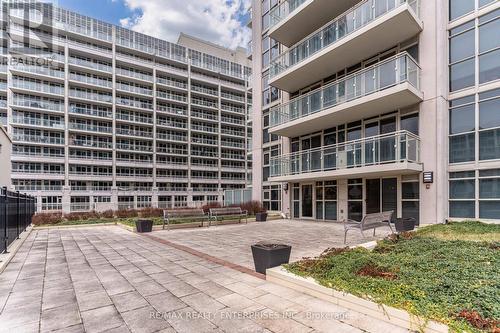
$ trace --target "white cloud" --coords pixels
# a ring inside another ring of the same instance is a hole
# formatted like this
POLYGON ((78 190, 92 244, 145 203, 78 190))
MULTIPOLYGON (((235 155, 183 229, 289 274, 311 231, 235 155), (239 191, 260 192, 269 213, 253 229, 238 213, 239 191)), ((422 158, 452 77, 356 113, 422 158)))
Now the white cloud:
POLYGON ((175 42, 180 32, 186 33, 230 48, 241 46, 245 47, 251 36, 249 29, 243 26, 238 18, 245 14, 250 5, 250 0, 133 0, 124 0, 126 5, 133 11, 141 14, 124 18, 119 22, 124 26, 133 30, 175 42))

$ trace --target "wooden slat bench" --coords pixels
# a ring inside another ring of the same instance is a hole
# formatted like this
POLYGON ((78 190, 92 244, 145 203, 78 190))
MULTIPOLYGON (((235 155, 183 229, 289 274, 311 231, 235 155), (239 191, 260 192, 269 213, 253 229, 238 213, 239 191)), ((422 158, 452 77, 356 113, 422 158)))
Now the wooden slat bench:
POLYGON ((374 237, 376 228, 386 226, 390 228, 392 233, 394 233, 391 224, 392 218, 393 220, 394 211, 387 211, 385 212, 368 214, 364 216, 361 222, 350 220, 349 219, 344 221, 344 227, 345 231, 344 238, 344 245, 346 242, 346 236, 348 231, 356 229, 360 230, 362 236, 365 237, 363 231, 373 229, 373 233, 374 237))
POLYGON ((164 210, 163 229, 165 229, 165 223, 169 227, 172 220, 182 220, 193 219, 200 220, 200 226, 203 226, 204 221, 209 221, 209 216, 201 209, 178 209, 174 210, 164 210))
POLYGON ((216 226, 220 217, 222 221, 224 217, 236 217, 239 219, 239 223, 241 223, 242 218, 245 218, 245 222, 248 223, 248 213, 246 210, 242 210, 241 207, 227 207, 223 208, 211 208, 210 211, 210 220, 213 221, 214 219, 216 226))

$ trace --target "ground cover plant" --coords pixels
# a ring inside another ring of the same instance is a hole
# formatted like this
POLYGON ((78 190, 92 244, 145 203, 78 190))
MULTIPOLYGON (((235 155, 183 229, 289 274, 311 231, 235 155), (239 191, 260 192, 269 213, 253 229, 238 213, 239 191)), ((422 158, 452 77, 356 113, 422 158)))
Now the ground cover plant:
POLYGON ((405 310, 412 314, 447 324, 453 332, 500 332, 500 225, 488 224, 471 221, 438 225, 422 228, 415 232, 402 234, 399 238, 392 236, 379 242, 373 252, 363 248, 349 249, 329 249, 317 258, 306 258, 285 267, 296 275, 312 277, 322 285, 391 306, 405 310))

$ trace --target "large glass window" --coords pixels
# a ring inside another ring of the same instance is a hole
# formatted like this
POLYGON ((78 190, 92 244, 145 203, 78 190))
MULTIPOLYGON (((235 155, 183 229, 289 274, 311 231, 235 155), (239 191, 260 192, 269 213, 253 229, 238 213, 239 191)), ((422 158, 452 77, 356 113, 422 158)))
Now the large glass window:
POLYGON ((316 182, 316 219, 332 220, 337 220, 337 181, 328 181, 324 182, 316 182))
POLYGON ((467 171, 465 172, 453 172, 449 174, 449 216, 457 218, 475 218, 475 171, 467 171))
POLYGON ((479 156, 480 160, 500 159, 500 89, 494 90, 479 94, 479 156))
POLYGON ((450 10, 449 17, 450 21, 451 21, 460 17, 473 11, 475 7, 475 0, 450 0, 449 6, 450 10))
MULTIPOLYGON (((500 38, 498 38, 498 31, 500 31, 500 8, 478 18, 465 23, 449 31, 449 62, 450 66, 449 71, 450 91, 455 91, 474 86, 476 83, 475 74, 476 64, 478 64, 479 70, 479 79, 478 84, 482 84, 500 79, 500 38), (476 49, 478 49, 478 53, 476 55, 476 49), (478 38, 475 38, 477 32, 478 38)), ((455 1, 464 6, 470 1, 455 1)))
POLYGON ((486 219, 500 219, 500 169, 494 169, 492 170, 481 170, 479 173, 479 217, 486 219))
POLYGON ((475 111, 474 96, 469 96, 464 98, 450 102, 450 125, 449 154, 449 163, 457 163, 471 161, 475 161, 475 111))

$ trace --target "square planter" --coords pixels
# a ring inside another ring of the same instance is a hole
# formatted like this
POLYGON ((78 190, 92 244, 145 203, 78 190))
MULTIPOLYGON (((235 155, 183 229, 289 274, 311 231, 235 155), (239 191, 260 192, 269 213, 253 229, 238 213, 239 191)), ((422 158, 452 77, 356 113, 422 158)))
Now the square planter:
POLYGON ((291 250, 291 246, 282 244, 257 243, 257 244, 251 246, 254 263, 256 272, 263 274, 266 274, 266 269, 276 267, 289 262, 291 250))
POLYGON ((259 222, 263 222, 267 221, 267 214, 268 216, 267 212, 259 212, 261 213, 256 213, 256 221, 259 222))
POLYGON ((395 227, 397 232, 406 232, 414 230, 416 222, 417 221, 413 218, 397 218, 395 222, 395 227))
POLYGON ((152 232, 153 222, 152 220, 144 219, 139 219, 137 220, 136 221, 136 229, 138 233, 141 233, 152 232))

